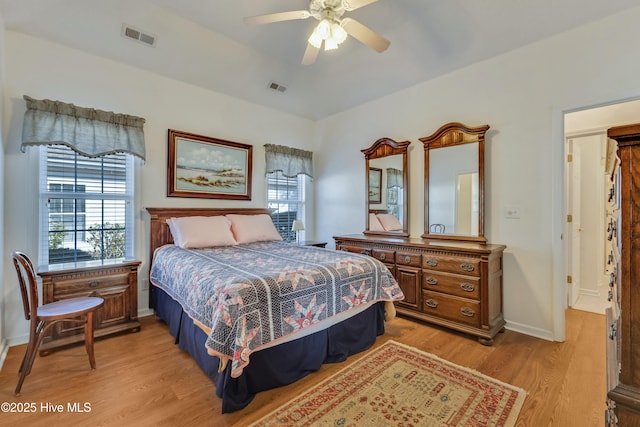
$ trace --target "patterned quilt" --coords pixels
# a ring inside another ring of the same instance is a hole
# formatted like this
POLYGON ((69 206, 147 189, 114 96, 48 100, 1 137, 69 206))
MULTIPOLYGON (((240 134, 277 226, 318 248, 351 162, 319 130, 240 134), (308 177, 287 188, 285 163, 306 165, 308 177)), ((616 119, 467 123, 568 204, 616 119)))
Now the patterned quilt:
POLYGON ((240 376, 252 352, 284 338, 291 337, 309 327, 320 324, 343 312, 375 302, 400 300, 404 297, 396 281, 386 267, 376 259, 363 255, 314 247, 294 245, 277 241, 190 250, 171 245, 163 246, 156 251, 149 279, 182 305, 184 310, 208 335, 206 346, 210 354, 231 360, 232 377, 240 376))

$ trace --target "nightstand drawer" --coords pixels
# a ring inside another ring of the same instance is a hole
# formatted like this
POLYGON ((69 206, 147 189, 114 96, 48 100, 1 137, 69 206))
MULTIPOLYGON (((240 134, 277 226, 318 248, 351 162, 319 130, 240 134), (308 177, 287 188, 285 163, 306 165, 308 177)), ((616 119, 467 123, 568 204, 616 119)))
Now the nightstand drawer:
POLYGON ((73 275, 67 275, 55 277, 52 281, 54 287, 53 296, 55 301, 62 299, 83 296, 88 296, 93 293, 98 292, 106 288, 111 288, 115 286, 123 286, 127 287, 129 283, 129 269, 106 270, 100 274, 90 273, 80 273, 73 275))

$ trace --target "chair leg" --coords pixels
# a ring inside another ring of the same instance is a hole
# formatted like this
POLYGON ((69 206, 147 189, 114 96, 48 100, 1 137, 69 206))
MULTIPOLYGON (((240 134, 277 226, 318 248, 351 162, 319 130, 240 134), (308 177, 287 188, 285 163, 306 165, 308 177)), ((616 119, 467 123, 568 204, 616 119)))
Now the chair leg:
POLYGON ((90 365, 93 370, 95 370, 96 366, 94 354, 94 335, 93 312, 88 312, 86 316, 85 333, 85 345, 87 353, 89 357, 90 365))
POLYGON ((19 380, 14 393, 18 397, 20 394, 21 388, 27 375, 31 372, 32 365, 33 365, 39 344, 41 340, 41 335, 37 332, 30 335, 30 337, 26 352, 19 370, 20 376, 19 380))

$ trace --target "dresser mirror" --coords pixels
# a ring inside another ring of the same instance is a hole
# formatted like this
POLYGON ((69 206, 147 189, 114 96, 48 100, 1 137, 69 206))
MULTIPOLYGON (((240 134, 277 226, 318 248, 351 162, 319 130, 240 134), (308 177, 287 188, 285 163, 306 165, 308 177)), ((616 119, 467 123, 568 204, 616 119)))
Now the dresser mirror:
POLYGON ((365 156, 366 162, 366 169, 365 173, 367 194, 366 201, 366 227, 364 234, 405 237, 409 236, 408 229, 408 165, 407 161, 409 141, 397 142, 389 138, 380 138, 369 148, 361 150, 365 156))
POLYGON ((487 243, 484 234, 484 147, 485 133, 489 129, 488 125, 472 128, 456 122, 446 124, 431 135, 420 139, 424 143, 425 185, 425 203, 424 216, 425 228, 422 238, 468 241, 487 243))

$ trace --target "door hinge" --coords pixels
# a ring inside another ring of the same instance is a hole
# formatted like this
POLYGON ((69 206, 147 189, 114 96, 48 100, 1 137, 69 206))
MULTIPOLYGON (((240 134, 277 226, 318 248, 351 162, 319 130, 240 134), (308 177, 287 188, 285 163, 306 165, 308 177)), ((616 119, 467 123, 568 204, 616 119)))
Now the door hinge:
POLYGON ((570 163, 573 161, 573 157, 572 154, 568 154, 567 157, 567 162, 570 163))
POLYGON ((572 221, 573 219, 571 214, 567 215, 567 221, 568 223, 572 223, 572 221))
POLYGON ((566 279, 568 284, 571 284, 572 282, 572 276, 570 275, 568 275, 566 279))

